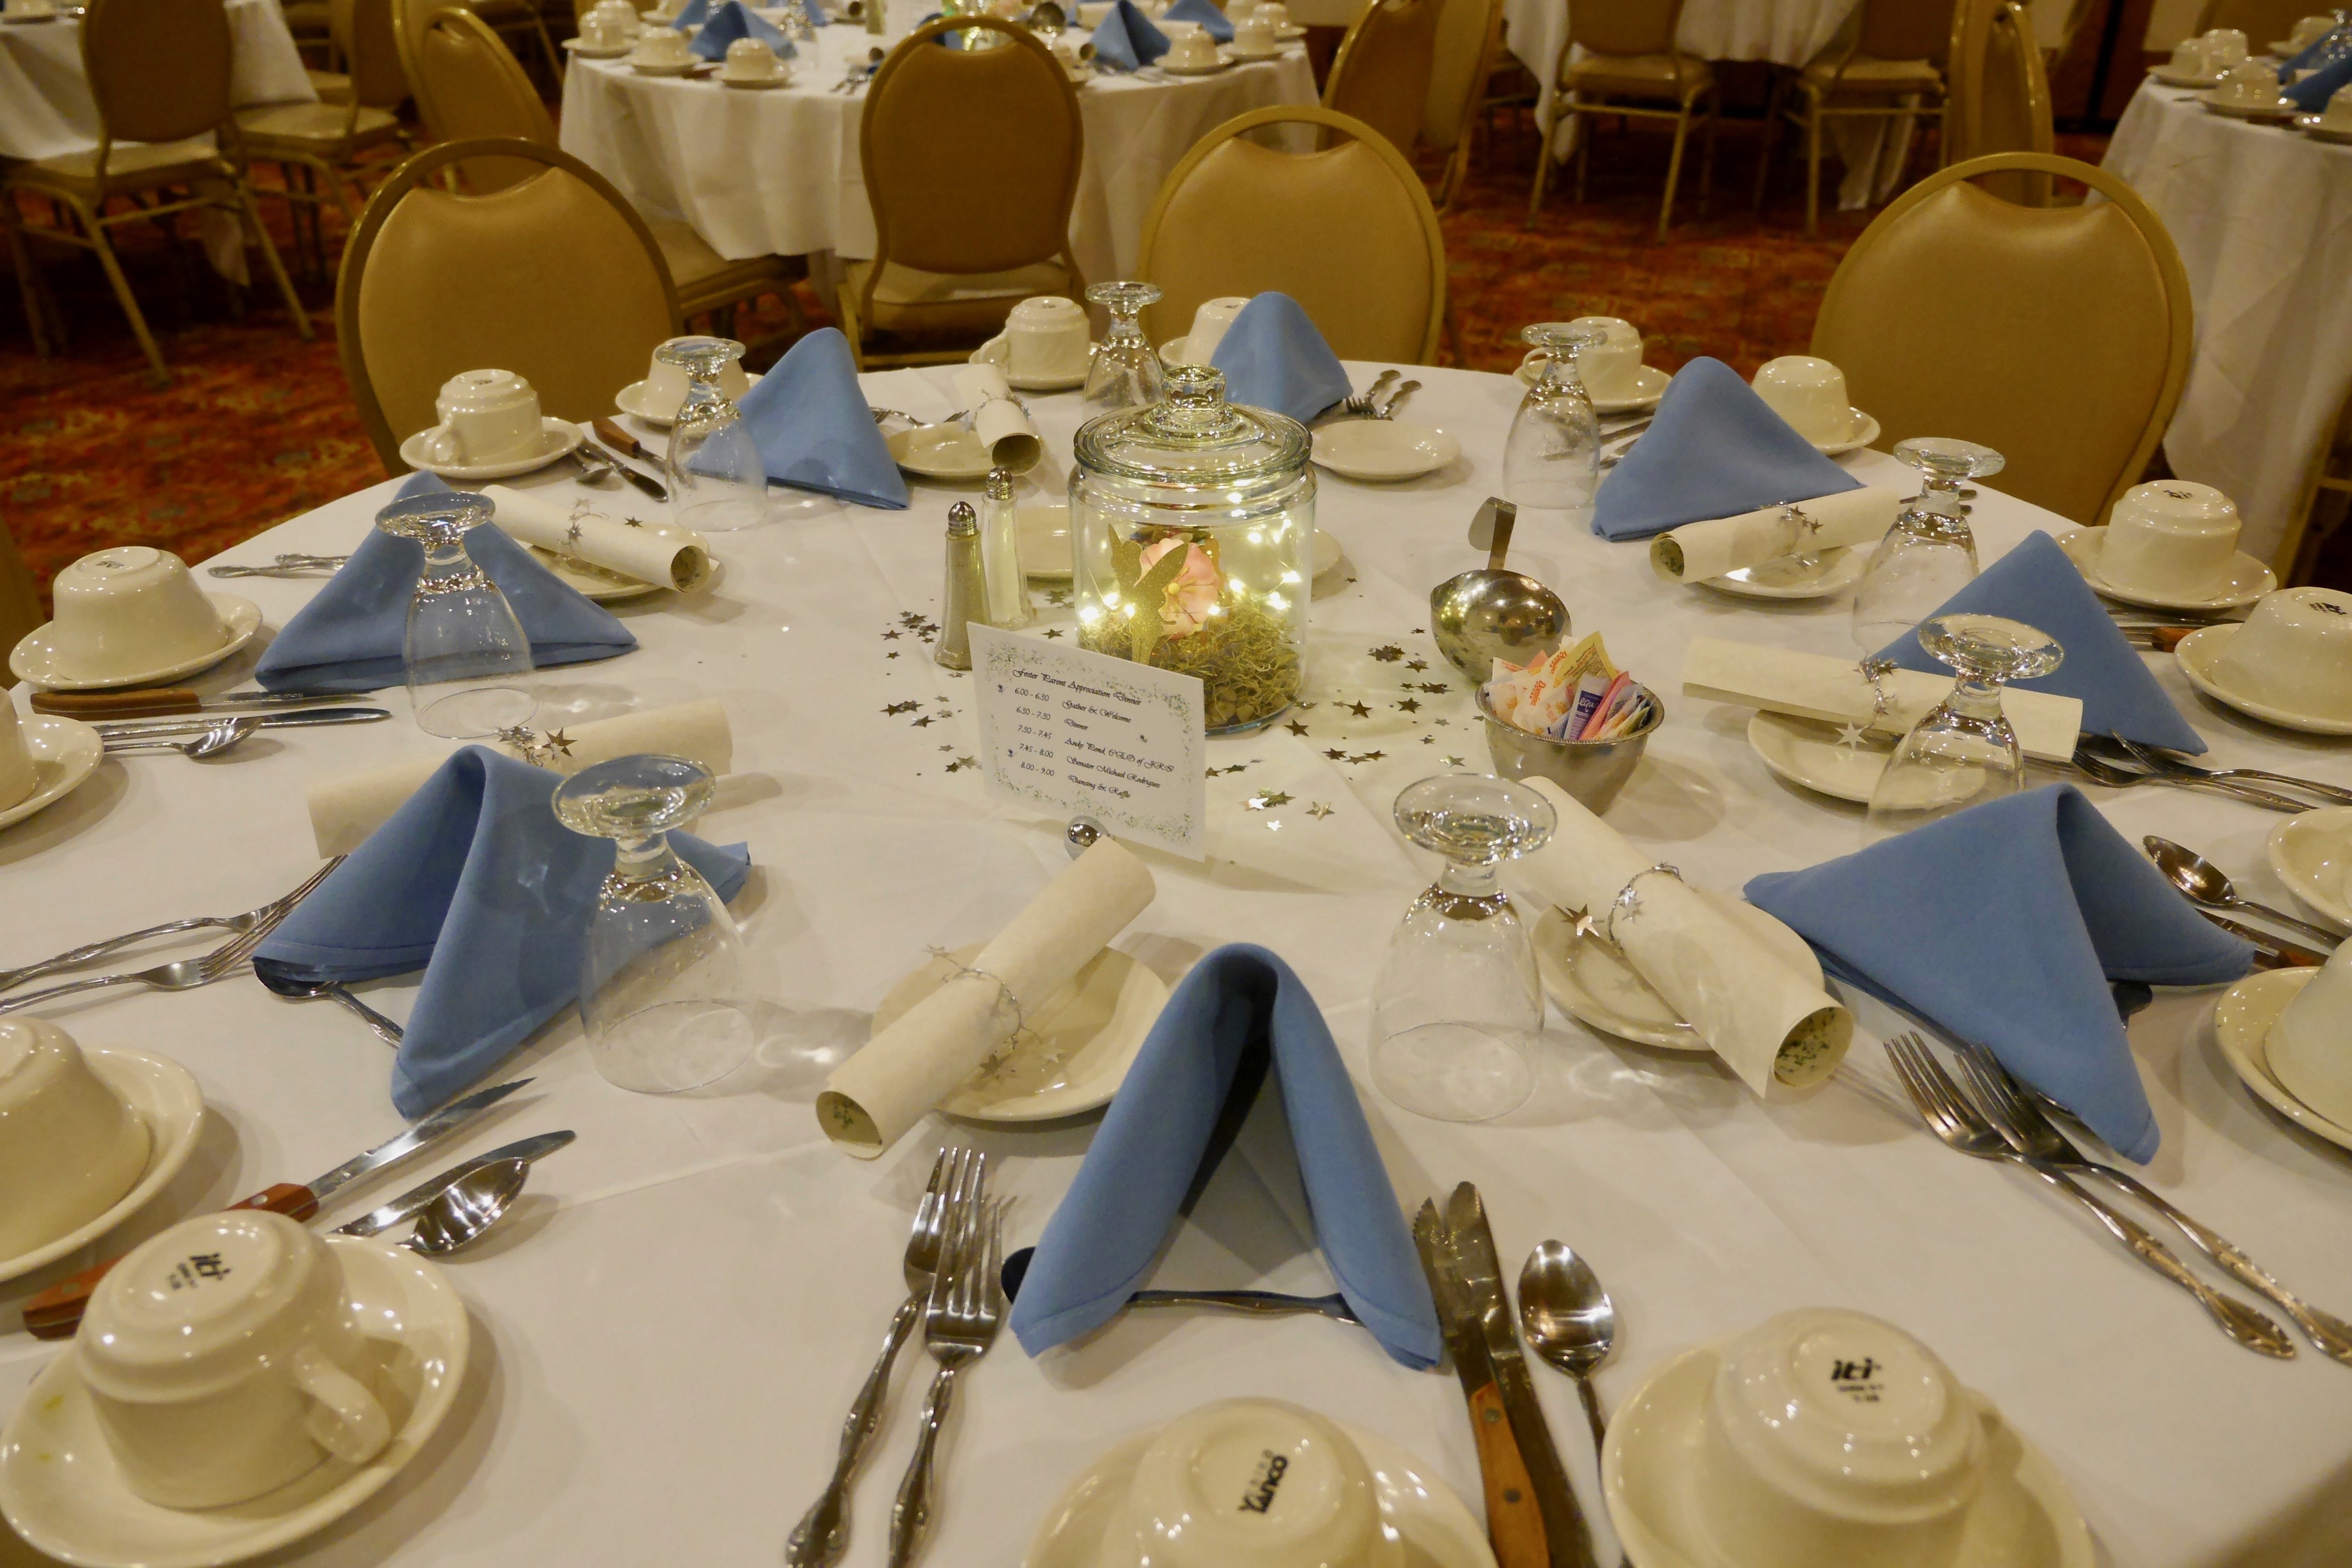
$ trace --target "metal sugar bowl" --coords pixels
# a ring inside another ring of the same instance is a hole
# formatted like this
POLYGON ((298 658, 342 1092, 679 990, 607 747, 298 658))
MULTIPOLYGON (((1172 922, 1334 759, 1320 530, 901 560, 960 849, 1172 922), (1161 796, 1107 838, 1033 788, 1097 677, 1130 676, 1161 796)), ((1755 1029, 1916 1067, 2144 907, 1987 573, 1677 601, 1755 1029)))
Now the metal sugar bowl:
POLYGON ((1069 491, 1076 595, 1081 644, 1089 649, 1202 679, 1208 732, 1244 731, 1274 721, 1300 694, 1310 598, 1316 489, 1306 427, 1279 413, 1226 403, 1223 373, 1209 366, 1167 366, 1165 402, 1102 415, 1079 429, 1069 491))

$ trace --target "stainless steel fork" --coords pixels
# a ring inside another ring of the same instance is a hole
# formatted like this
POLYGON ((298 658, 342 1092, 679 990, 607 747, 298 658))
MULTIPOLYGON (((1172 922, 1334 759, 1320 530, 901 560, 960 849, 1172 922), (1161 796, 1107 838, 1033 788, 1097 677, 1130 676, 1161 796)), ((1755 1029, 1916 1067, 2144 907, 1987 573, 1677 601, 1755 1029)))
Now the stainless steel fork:
POLYGON ((2070 1173, 2095 1175, 2148 1206, 2172 1224, 2220 1268, 2284 1310, 2327 1357, 2352 1365, 2352 1325, 2309 1307, 2281 1286, 2232 1243, 2181 1210, 2126 1172, 2086 1157, 2049 1118, 1990 1052, 1970 1045, 1958 1051, 1956 1058, 1997 1127, 2022 1154, 2070 1173))
POLYGON ((81 945, 37 963, 13 970, 0 970, 0 991, 10 990, 33 979, 77 966, 111 952, 152 938, 206 928, 219 928, 241 934, 282 905, 298 900, 342 861, 339 855, 293 892, 241 914, 226 917, 196 917, 166 922, 112 938, 81 945))
POLYGON ((2273 810, 2297 814, 2313 809, 2309 804, 2251 785, 2226 781, 2187 777, 2125 765, 2095 752, 2085 743, 2078 743, 2070 762, 2074 771, 2105 787, 2126 788, 2144 784, 2159 784, 2189 789, 2200 789, 2229 795, 2273 810))
POLYGON ((1004 1306, 1001 1285, 1003 1215, 1008 1200, 972 1202, 960 1213, 953 1264, 936 1279, 925 1320, 926 1349, 939 1366, 925 1405, 917 1447, 893 1506, 888 1568, 908 1568, 920 1551, 933 1509, 937 1443, 949 1410, 956 1374, 985 1354, 1000 1328, 1004 1306))
POLYGON ((1400 373, 1391 368, 1381 371, 1369 388, 1363 393, 1351 395, 1344 400, 1341 405, 1341 412, 1344 416, 1355 417, 1372 417, 1379 394, 1386 384, 1396 378, 1400 373))
POLYGON ((2339 804, 2352 804, 2352 789, 2301 777, 2246 767, 2210 768, 2190 763, 2160 748, 2151 747, 2112 732, 2107 738, 2129 756, 2154 772, 2182 780, 2195 779, 2227 784, 2251 779, 2297 790, 2339 804))
POLYGON ((2251 1350, 2284 1360, 2295 1356, 2294 1343, 2276 1322, 2258 1310, 2204 1284, 2175 1255, 2144 1227, 2093 1194, 2063 1172, 2016 1149, 1959 1090, 1918 1035, 1906 1033, 1887 1040, 1884 1046, 1913 1102, 1932 1132, 1948 1147, 1976 1158, 2018 1163, 2081 1204, 2144 1265, 2192 1295, 2230 1338, 2251 1350))

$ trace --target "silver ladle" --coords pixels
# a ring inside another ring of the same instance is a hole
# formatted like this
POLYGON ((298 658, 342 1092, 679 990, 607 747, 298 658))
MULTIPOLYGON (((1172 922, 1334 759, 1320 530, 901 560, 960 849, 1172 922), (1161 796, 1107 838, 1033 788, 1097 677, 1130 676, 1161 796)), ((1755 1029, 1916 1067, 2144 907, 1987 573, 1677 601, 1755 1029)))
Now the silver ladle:
POLYGON ((1455 668, 1475 682, 1490 679, 1496 658, 1525 665, 1533 655, 1551 650, 1570 629, 1570 610, 1556 594, 1532 578, 1503 568, 1516 517, 1516 504, 1492 497, 1487 503, 1495 513, 1488 566, 1459 574, 1431 592, 1432 631, 1440 652, 1455 668))

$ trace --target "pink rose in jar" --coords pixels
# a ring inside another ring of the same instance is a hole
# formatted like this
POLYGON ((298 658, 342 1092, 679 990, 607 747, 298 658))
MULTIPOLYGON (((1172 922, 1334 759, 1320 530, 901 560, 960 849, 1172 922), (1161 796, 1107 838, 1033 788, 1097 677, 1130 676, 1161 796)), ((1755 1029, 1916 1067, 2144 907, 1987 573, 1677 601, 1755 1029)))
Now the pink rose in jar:
POLYGON ((1178 639, 1197 631, 1215 610, 1222 593, 1222 576, 1207 552, 1195 543, 1170 537, 1145 548, 1139 558, 1141 571, 1148 574, 1156 563, 1176 548, 1189 552, 1178 574, 1166 589, 1160 615, 1165 636, 1178 639))

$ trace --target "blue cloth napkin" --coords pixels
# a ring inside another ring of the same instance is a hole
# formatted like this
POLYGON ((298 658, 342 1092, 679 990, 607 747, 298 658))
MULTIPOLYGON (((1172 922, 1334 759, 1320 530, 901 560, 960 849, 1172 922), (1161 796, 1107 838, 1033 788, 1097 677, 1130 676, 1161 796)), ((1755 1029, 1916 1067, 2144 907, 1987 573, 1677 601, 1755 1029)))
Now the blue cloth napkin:
MULTIPOLYGON (((2065 653, 2062 666, 2047 677, 2013 683, 2022 689, 2079 698, 2084 701, 2083 731, 2090 734, 2116 733, 2136 742, 2198 754, 2206 745, 2158 684, 2054 539, 2038 531, 1934 611, 2008 616, 2055 637, 2065 653)), ((1878 652, 1906 668, 1940 674, 1951 672, 1925 651, 1914 633, 1906 632, 1878 652)))
POLYGON ((2283 96, 2293 100, 2306 112, 2315 113, 2323 111, 2335 93, 2352 81, 2352 54, 2321 68, 2305 80, 2282 88, 2283 96))
POLYGON ((1070 1191, 1049 1221, 1014 1303, 1011 1326, 1032 1357, 1108 1322, 1148 1274, 1188 1194, 1248 1051, 1266 1050, 1289 1126, 1319 1246, 1350 1308, 1391 1357, 1415 1369, 1434 1365, 1441 1345, 1434 1309, 1402 1209, 1319 1008, 1287 964, 1262 947, 1233 943, 1208 953, 1175 988, 1097 1131, 1070 1191))
POLYGON ((723 61, 730 45, 742 37, 754 37, 764 43, 782 58, 796 58, 796 47, 772 24, 751 13, 738 0, 730 0, 715 9, 690 44, 690 51, 703 60, 723 61))
POLYGON ((1817 950, 1830 973, 1928 1021, 1952 1037, 1986 1047, 2018 1078, 2068 1108, 2120 1154, 2145 1163, 2160 1142, 2109 982, 2191 986, 2231 982, 2249 972, 2253 949, 2208 922, 2072 785, 2055 784, 1985 804, 1804 871, 1762 875, 1746 885, 1748 900, 1796 929, 1817 950))
POLYGON ((803 14, 811 26, 820 28, 832 24, 819 0, 801 0, 803 14))
POLYGON ((1219 43, 1230 43, 1234 36, 1234 25, 1212 0, 1176 0, 1162 15, 1161 21, 1188 22, 1197 24, 1219 43))
MULTIPOLYGON (((559 776, 478 745, 456 752, 261 944, 254 959, 257 971, 301 982, 353 981, 425 969, 393 1072, 393 1101, 403 1115, 414 1120, 491 1070, 576 995, 589 919, 599 884, 614 867, 614 844, 573 833, 558 823, 549 804, 559 776)), ((668 839, 678 855, 730 900, 750 870, 744 846, 721 848, 676 832, 668 839)))
MULTIPOLYGON (((401 684, 405 679, 403 651, 408 609, 424 563, 421 544, 372 529, 347 562, 283 627, 257 663, 257 680, 268 689, 366 690, 401 684)), ((466 534, 466 551, 503 592, 531 643, 534 664, 542 668, 612 658, 636 648, 637 640, 624 624, 559 579, 495 523, 485 523, 466 534)), ((413 475, 397 491, 401 498, 450 488, 431 473, 413 475)))
POLYGON ((711 0, 688 0, 688 4, 673 19, 670 25, 680 31, 690 30, 706 23, 713 8, 711 0))
POLYGON ((1690 361, 1671 379, 1650 426, 1601 482, 1595 497, 1592 531, 1612 541, 1638 541, 1678 526, 1862 488, 1862 482, 1819 452, 1722 362, 1704 356, 1690 361))
POLYGON ((1118 0, 1117 5, 1091 35, 1097 59, 1122 71, 1131 71, 1158 59, 1170 47, 1168 38, 1129 0, 1118 0))
POLYGON ((2297 71, 2323 69, 2340 50, 2352 56, 2352 26, 2339 26, 2322 36, 2280 65, 2278 75, 2282 85, 2291 82, 2297 71))
POLYGON ((909 504, 907 486, 869 411, 845 336, 828 326, 806 334, 737 402, 773 481, 876 508, 904 509, 909 504))
POLYGON ((1255 295, 1233 319, 1212 357, 1212 364, 1225 374, 1228 401, 1272 409, 1306 424, 1352 393, 1344 367, 1303 308, 1288 295, 1270 291, 1255 295))

